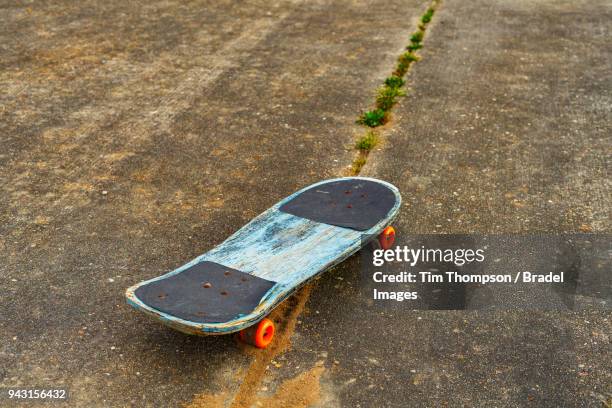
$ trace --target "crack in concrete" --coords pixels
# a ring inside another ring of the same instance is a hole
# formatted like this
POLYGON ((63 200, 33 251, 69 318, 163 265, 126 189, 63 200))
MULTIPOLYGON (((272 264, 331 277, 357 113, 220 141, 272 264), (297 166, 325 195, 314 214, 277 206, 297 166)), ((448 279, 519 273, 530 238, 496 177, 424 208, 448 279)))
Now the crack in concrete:
MULTIPOLYGON (((422 44, 425 37, 427 26, 431 23, 433 15, 440 5, 443 0, 432 0, 426 10, 419 18, 418 30, 413 33, 410 39, 410 44, 405 48, 409 51, 404 53, 398 57, 398 64, 391 75, 401 79, 405 78, 409 71, 412 64, 419 61, 420 57, 413 53, 417 50, 423 48, 422 44)), ((352 163, 349 171, 349 175, 359 175, 363 166, 367 163, 367 159, 371 150, 382 139, 380 134, 371 129, 383 125, 389 125, 390 121, 388 116, 395 102, 394 98, 386 109, 377 108, 377 111, 383 110, 385 118, 377 124, 371 125, 366 134, 356 141, 356 148, 358 151, 352 163), (362 142, 368 138, 374 138, 375 142, 368 148, 361 148, 362 142)), ((402 82, 399 86, 389 87, 385 83, 385 87, 397 90, 396 96, 403 96, 399 90, 405 85, 402 82)), ((357 122, 367 126, 362 116, 357 122)), ((383 126, 388 129, 389 126, 383 126)), ((378 106, 378 100, 376 105, 378 106)))
MULTIPOLYGON (((266 372, 271 361, 278 355, 289 349, 291 336, 295 330, 297 319, 304 309, 314 285, 312 282, 307 284, 273 310, 269 317, 276 323, 276 333, 274 341, 266 349, 255 349, 249 346, 244 348, 254 355, 254 359, 242 378, 241 384, 236 392, 232 397, 230 407, 235 408, 247 408, 251 406, 251 402, 258 389, 260 383, 266 372)), ((185 405, 185 408, 222 407, 227 406, 231 392, 225 389, 216 394, 201 394, 196 396, 191 403, 185 405)))

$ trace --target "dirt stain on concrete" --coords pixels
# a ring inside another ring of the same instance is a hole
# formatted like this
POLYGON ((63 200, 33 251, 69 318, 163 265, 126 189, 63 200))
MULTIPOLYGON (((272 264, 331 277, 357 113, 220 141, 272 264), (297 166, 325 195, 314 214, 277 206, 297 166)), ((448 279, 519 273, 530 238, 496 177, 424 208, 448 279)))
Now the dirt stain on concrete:
POLYGON ((298 316, 302 313, 312 290, 313 284, 309 284, 300 289, 296 294, 276 308, 271 315, 277 326, 277 332, 276 337, 270 346, 263 350, 256 350, 251 348, 249 351, 255 354, 255 359, 251 364, 235 397, 231 407, 234 408, 246 408, 251 406, 251 402, 254 398, 257 392, 259 385, 264 377, 269 362, 278 355, 286 351, 290 348, 290 339, 295 330, 298 316))
POLYGON ((298 408, 303 408, 315 405, 321 400, 321 393, 320 378, 326 368, 320 363, 308 371, 304 372, 293 378, 286 381, 279 385, 276 391, 272 396, 256 398, 253 405, 258 407, 275 408, 293 407, 298 408))
POLYGON ((192 407, 200 407, 221 408, 226 406, 226 402, 228 399, 228 391, 223 391, 217 394, 201 394, 197 396, 189 405, 183 405, 187 408, 192 407))
MULTIPOLYGON (((275 393, 269 396, 264 396, 254 397, 248 401, 243 401, 245 407, 255 407, 278 408, 290 407, 295 408, 304 408, 315 405, 321 401, 321 389, 320 380, 325 368, 322 362, 318 362, 314 367, 307 371, 301 373, 295 377, 281 383, 276 389, 275 393)), ((202 407, 219 408, 226 407, 230 401, 230 396, 229 391, 225 390, 215 394, 202 394, 197 396, 190 405, 185 405, 186 408, 202 407)))
MULTIPOLYGON (((235 408, 247 408, 253 406, 259 386, 266 373, 269 363, 278 355, 288 350, 291 345, 291 337, 294 333, 298 318, 304 309, 313 287, 314 283, 309 283, 299 290, 290 298, 280 304, 269 316, 276 324, 276 335, 271 345, 265 349, 257 349, 251 346, 243 345, 243 350, 247 353, 252 354, 254 358, 244 376, 241 384, 233 398, 230 407, 235 408)), ((192 402, 185 405, 186 408, 223 407, 227 406, 229 390, 224 390, 216 394, 201 394, 196 396, 192 402)), ((301 375, 307 376, 298 381, 303 382, 310 378, 306 372, 301 375)), ((263 406, 288 406, 286 405, 271 405, 267 402, 263 406)), ((309 400, 305 395, 302 399, 309 400)), ((279 392, 283 392, 279 387, 279 392)))

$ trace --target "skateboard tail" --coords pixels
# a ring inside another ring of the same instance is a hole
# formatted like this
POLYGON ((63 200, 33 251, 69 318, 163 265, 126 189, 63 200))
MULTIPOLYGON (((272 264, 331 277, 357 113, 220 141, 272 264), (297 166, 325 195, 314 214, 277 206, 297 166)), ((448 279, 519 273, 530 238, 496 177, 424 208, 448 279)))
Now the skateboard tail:
POLYGON ((126 294, 126 300, 127 304, 160 322, 174 329, 187 334, 194 335, 214 335, 229 334, 240 331, 255 324, 267 315, 288 296, 293 292, 287 292, 286 296, 281 297, 282 285, 276 285, 267 292, 262 301, 252 312, 247 315, 239 316, 227 322, 200 323, 187 320, 165 313, 146 304, 136 296, 135 290, 142 285, 138 284, 127 289, 126 294), (271 302, 274 298, 276 301, 272 307, 271 302))

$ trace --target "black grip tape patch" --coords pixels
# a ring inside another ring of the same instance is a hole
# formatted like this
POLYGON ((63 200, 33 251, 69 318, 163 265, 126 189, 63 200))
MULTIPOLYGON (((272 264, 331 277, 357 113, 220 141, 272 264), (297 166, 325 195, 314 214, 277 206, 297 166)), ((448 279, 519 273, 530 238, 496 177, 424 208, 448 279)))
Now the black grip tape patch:
POLYGON ((280 207, 280 211, 318 222, 362 231, 370 229, 387 216, 396 203, 396 197, 393 191, 383 184, 373 181, 357 179, 349 179, 330 182, 308 189, 280 207))
POLYGON ((276 283, 235 269, 212 262, 205 261, 197 264, 173 276, 146 284, 140 287, 135 291, 135 295, 145 304, 167 314, 186 320, 198 323, 217 323, 230 321, 239 316, 248 314, 256 308, 265 294, 276 283))

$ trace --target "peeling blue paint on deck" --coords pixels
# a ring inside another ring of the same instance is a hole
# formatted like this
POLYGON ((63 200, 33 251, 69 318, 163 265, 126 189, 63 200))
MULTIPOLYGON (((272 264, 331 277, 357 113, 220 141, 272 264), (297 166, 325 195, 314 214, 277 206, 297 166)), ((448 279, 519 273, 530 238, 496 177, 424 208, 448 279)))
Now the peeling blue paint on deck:
POLYGON ((135 308, 155 317, 175 329, 192 334, 221 334, 239 331, 257 322, 270 313, 272 309, 311 279, 355 253, 363 246, 363 236, 377 236, 397 215, 401 202, 401 197, 397 188, 389 183, 376 179, 361 177, 351 177, 323 181, 309 186, 284 199, 251 221, 215 248, 184 265, 164 275, 138 284, 129 288, 126 292, 127 302, 135 308), (134 293, 137 288, 148 283, 172 276, 202 261, 212 261, 277 283, 264 296, 258 306, 250 314, 237 317, 230 321, 217 323, 198 323, 180 319, 157 310, 142 302, 134 293), (369 230, 361 231, 320 223, 279 211, 280 207, 307 189, 340 180, 367 180, 383 184, 393 192, 396 198, 395 204, 385 217, 369 230))

